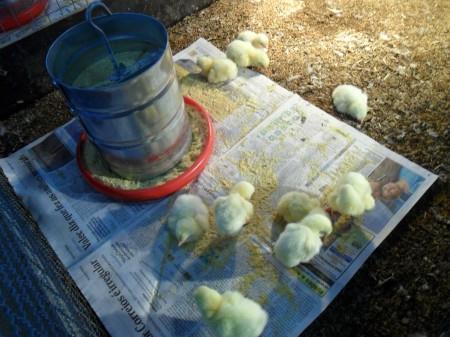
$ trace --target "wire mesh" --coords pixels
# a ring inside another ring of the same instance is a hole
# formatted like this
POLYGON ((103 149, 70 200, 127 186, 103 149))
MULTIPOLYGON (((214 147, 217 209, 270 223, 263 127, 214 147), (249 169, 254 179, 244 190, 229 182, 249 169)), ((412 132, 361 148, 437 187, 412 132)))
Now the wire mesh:
MULTIPOLYGON (((7 46, 36 32, 49 26, 86 8, 89 3, 94 0, 49 0, 47 6, 41 14, 28 23, 15 29, 9 30, 0 34, 0 49, 7 46)), ((17 21, 16 11, 9 11, 8 15, 17 21)), ((0 32, 7 29, 3 26, 0 19, 0 32)))

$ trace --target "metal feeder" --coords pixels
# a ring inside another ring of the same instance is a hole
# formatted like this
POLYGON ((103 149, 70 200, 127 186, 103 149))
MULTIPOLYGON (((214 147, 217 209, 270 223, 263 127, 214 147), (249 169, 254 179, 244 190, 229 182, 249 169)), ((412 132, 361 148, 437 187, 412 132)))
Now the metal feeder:
POLYGON ((189 147, 191 140, 191 129, 177 81, 166 29, 160 22, 150 16, 134 13, 113 13, 101 2, 97 1, 90 4, 86 11, 86 20, 63 33, 50 47, 46 60, 47 69, 55 84, 63 93, 73 114, 78 117, 86 130, 90 141, 97 146, 101 154, 112 170, 119 175, 129 179, 141 179, 153 177, 168 171, 178 162, 189 147), (95 8, 103 9, 106 15, 93 18, 92 13, 95 8))

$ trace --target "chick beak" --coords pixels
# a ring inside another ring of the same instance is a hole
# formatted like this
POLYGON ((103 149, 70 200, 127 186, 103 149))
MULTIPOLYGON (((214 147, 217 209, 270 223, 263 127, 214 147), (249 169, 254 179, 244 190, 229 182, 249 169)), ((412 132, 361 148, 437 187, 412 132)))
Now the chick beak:
POLYGON ((182 237, 178 243, 178 247, 180 247, 185 243, 186 243, 189 237, 190 236, 185 236, 183 237, 182 237))

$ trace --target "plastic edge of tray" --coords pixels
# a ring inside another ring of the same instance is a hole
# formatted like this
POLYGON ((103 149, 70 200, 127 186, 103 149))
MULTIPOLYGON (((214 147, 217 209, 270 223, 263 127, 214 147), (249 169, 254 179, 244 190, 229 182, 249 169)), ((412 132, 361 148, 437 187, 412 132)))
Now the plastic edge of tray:
POLYGON ((13 29, 20 27, 30 22, 41 14, 44 10, 48 3, 48 0, 41 0, 29 8, 17 14, 16 20, 10 16, 8 16, 2 20, 0 20, 0 32, 6 32, 13 29))

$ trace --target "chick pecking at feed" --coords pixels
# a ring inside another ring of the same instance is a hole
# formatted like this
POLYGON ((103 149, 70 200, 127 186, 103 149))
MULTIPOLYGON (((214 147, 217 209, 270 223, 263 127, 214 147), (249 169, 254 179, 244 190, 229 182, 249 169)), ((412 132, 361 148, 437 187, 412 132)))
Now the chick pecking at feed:
POLYGON ((205 56, 200 56, 197 60, 197 64, 201 69, 201 74, 207 78, 209 83, 219 83, 228 81, 236 78, 238 73, 238 69, 236 65, 232 60, 225 58, 212 58, 205 56))
POLYGON ((331 221, 324 211, 318 208, 313 210, 299 223, 290 223, 280 235, 274 246, 275 257, 284 265, 290 268, 302 263, 310 261, 313 257, 319 253, 322 246, 321 236, 329 235, 332 231, 332 225, 331 221))
POLYGON ((367 179, 362 174, 355 172, 349 172, 338 182, 328 197, 328 202, 333 210, 337 211, 344 215, 359 216, 363 214, 366 211, 373 209, 375 205, 375 201, 372 195, 372 191, 371 186, 367 179))
POLYGON ((351 116, 359 121, 363 121, 367 114, 368 108, 367 103, 368 99, 367 95, 360 89, 352 85, 340 85, 335 88, 332 94, 333 103, 337 111, 351 116))
POLYGON ((249 200, 254 192, 254 186, 247 182, 240 182, 233 187, 228 196, 219 197, 215 200, 214 204, 215 220, 219 234, 225 236, 233 236, 237 235, 245 224, 249 221, 252 216, 254 211, 253 206, 249 200))
POLYGON ((255 48, 250 42, 239 40, 233 40, 228 46, 226 52, 226 56, 231 60, 241 67, 247 67, 251 66, 260 67, 267 67, 269 64, 269 59, 267 53, 262 49, 255 48))
POLYGON ((293 191, 294 192, 289 192, 283 195, 279 201, 277 207, 277 214, 281 216, 288 223, 301 221, 312 209, 319 207, 319 200, 315 198, 311 197, 305 193, 301 192, 293 191))
POLYGON ((269 40, 267 35, 263 33, 256 33, 252 31, 247 30, 238 34, 238 35, 237 39, 240 40, 249 42, 256 48, 261 48, 266 49, 268 48, 269 40))
POLYGON ((179 246, 187 242, 192 242, 199 239, 209 227, 209 221, 208 217, 209 213, 208 208, 198 196, 189 194, 184 194, 177 197, 169 213, 167 221, 169 229, 175 236, 179 243, 179 246))
POLYGON ((257 337, 261 335, 268 321, 268 315, 259 304, 245 297, 241 293, 234 291, 228 291, 222 294, 213 289, 203 286, 199 286, 194 293, 194 297, 203 319, 213 332, 216 337, 257 337))

